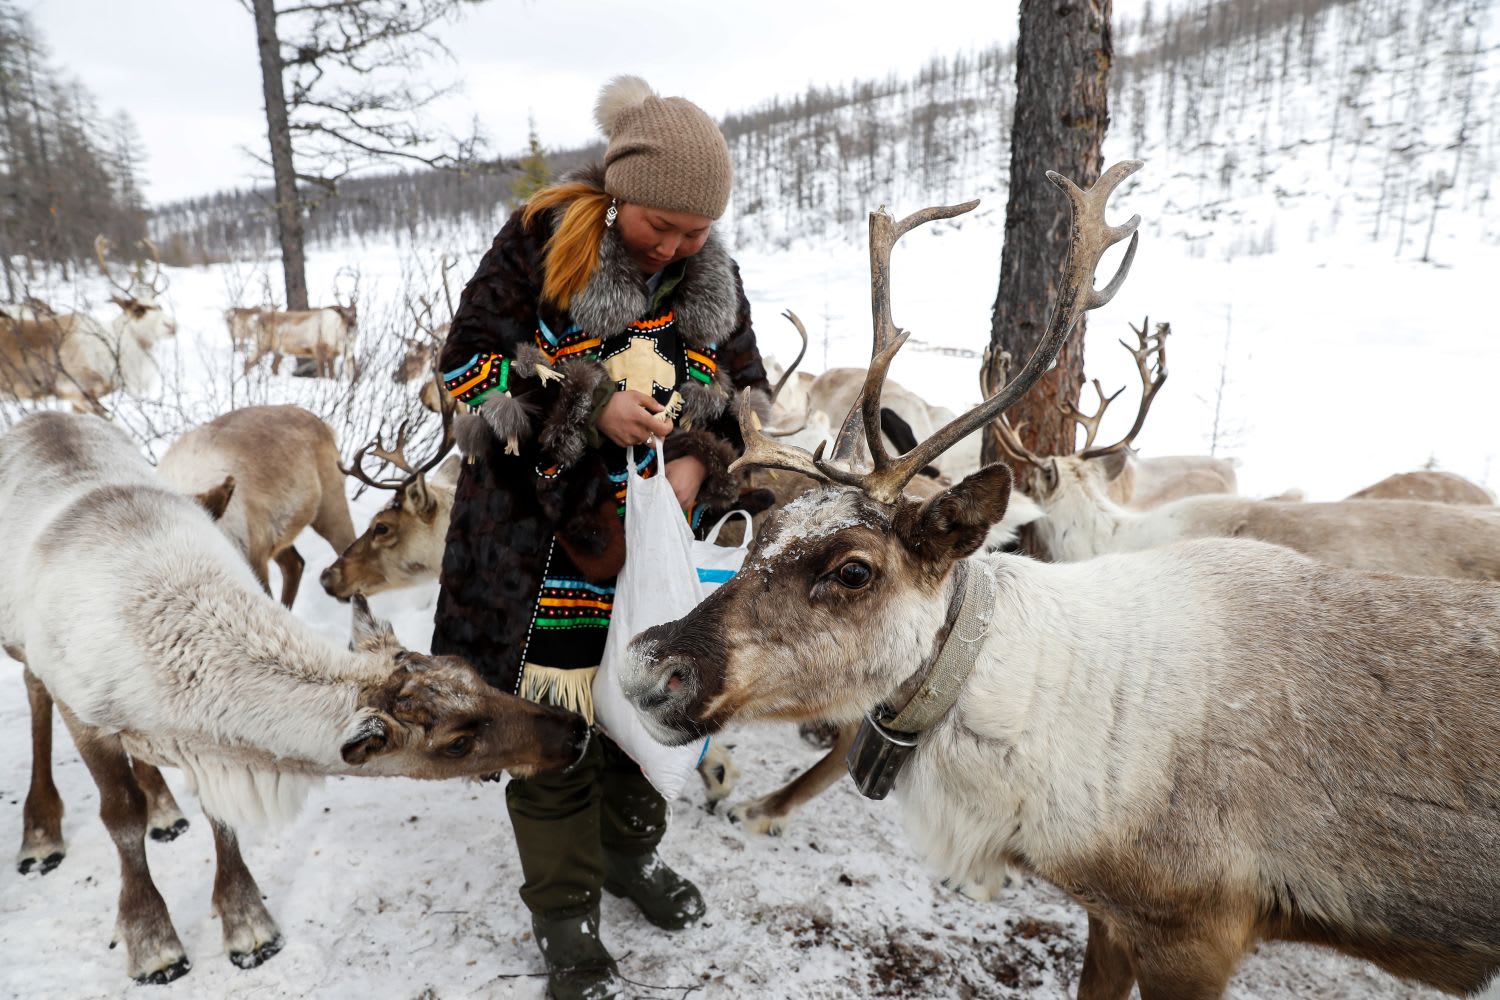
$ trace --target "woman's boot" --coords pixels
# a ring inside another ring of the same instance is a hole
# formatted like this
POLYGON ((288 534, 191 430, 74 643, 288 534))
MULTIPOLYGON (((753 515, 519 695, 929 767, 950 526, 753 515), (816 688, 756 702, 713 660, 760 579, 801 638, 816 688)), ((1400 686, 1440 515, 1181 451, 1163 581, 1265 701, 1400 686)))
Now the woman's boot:
POLYGON ((589 910, 569 915, 533 914, 533 931, 547 967, 547 996, 553 1000, 609 1000, 620 995, 623 985, 615 962, 599 938, 599 908, 595 906, 589 910))
POLYGON ((652 924, 667 930, 681 929, 699 920, 707 912, 702 895, 694 885, 667 866, 655 851, 629 857, 605 849, 605 873, 604 889, 617 896, 623 896, 633 901, 652 924))

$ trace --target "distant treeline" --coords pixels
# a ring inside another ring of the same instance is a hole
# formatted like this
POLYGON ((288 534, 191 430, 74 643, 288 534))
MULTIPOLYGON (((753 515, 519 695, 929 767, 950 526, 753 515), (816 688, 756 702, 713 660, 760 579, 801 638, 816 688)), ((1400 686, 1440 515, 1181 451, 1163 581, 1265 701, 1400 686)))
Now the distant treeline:
MULTIPOLYGON (((1328 160, 1353 177, 1355 160, 1382 174, 1379 195, 1369 195, 1377 239, 1384 221, 1399 212, 1398 252, 1423 203, 1432 210, 1489 183, 1495 126, 1476 112, 1491 98, 1476 81, 1488 51, 1480 46, 1486 0, 1228 0, 1207 4, 1185 1, 1145 8, 1138 18, 1116 18, 1109 149, 1168 159, 1178 181, 1187 170, 1198 184, 1201 202, 1169 210, 1206 213, 1236 179, 1263 184, 1283 143, 1329 145, 1328 160), (1326 103, 1302 108, 1290 96, 1311 82, 1327 81, 1326 103), (1365 84, 1383 73, 1380 95, 1365 84), (1464 187, 1458 195, 1446 194, 1457 176, 1464 187)), ((737 245, 783 246, 797 238, 860 237, 866 212, 876 205, 930 204, 1004 192, 1009 165, 1009 130, 1014 98, 1014 49, 1005 44, 932 61, 912 79, 887 78, 813 89, 729 115, 722 124, 734 158, 735 188, 728 224, 737 245)), ((471 170, 392 173, 343 182, 338 197, 315 201, 308 220, 313 241, 394 236, 419 240, 492 232, 509 209, 517 166, 511 162, 471 170)), ((269 192, 239 190, 162 206, 152 220, 153 232, 183 263, 264 252, 275 245, 269 192)), ((547 154, 555 174, 599 155, 597 146, 547 154)))
POLYGON ((128 247, 146 234, 147 207, 139 184, 140 140, 132 120, 122 111, 106 118, 83 86, 49 65, 47 52, 30 21, 11 0, 0 0, 0 269, 5 273, 0 293, 14 300, 30 276, 24 272, 38 262, 72 267, 91 260, 95 238, 102 233, 118 247, 128 247))

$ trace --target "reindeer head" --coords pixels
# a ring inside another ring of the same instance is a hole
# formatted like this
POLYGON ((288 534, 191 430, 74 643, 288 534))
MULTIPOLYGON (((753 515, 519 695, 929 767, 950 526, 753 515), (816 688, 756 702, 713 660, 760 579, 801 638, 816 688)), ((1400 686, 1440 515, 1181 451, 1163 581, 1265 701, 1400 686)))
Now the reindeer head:
POLYGON ((579 760, 588 740, 588 726, 576 714, 536 703, 502 692, 484 682, 468 663, 459 657, 423 655, 403 649, 388 623, 374 619, 362 598, 355 598, 353 650, 368 655, 388 658, 391 670, 384 680, 367 687, 360 697, 356 719, 341 743, 341 757, 360 774, 402 776, 431 779, 486 776, 506 770, 519 777, 565 767, 579 760))
POLYGON ((368 596, 387 590, 411 586, 436 577, 440 569, 459 466, 458 456, 452 456, 430 477, 420 472, 398 486, 393 500, 373 517, 368 527, 319 577, 324 590, 334 597, 344 601, 356 594, 368 596))
POLYGON ((148 350, 155 342, 176 333, 175 321, 169 318, 157 300, 165 291, 167 283, 161 269, 159 254, 154 244, 148 240, 140 241, 155 265, 151 278, 146 277, 144 262, 137 263, 126 280, 114 275, 108 263, 109 241, 101 234, 95 241, 96 258, 102 273, 115 289, 110 298, 122 311, 112 324, 116 335, 129 335, 148 350))
POLYGON ((756 465, 799 472, 822 483, 774 515, 755 540, 743 570, 684 619, 645 631, 633 641, 621 684, 654 735, 665 743, 684 743, 737 717, 852 721, 897 690, 929 655, 946 617, 954 565, 974 552, 1005 511, 1012 483, 1008 467, 992 464, 923 502, 904 496, 905 485, 952 444, 998 417, 1049 368, 1081 312, 1108 302, 1123 281, 1133 258, 1139 216, 1119 227, 1107 226, 1103 212, 1110 192, 1141 164, 1129 162, 1112 166, 1088 192, 1049 172, 1073 204, 1072 238, 1064 283, 1047 333, 1021 373, 990 398, 900 457, 888 456, 880 430, 880 390, 891 361, 908 335, 893 326, 889 306, 889 257, 898 237, 923 222, 967 212, 976 204, 923 210, 897 223, 883 212, 871 214, 871 259, 875 330, 874 355, 862 388, 826 461, 821 445, 812 455, 763 436, 749 407, 741 407, 741 428, 747 450, 736 466, 756 465), (1103 290, 1093 288, 1093 272, 1106 248, 1132 236, 1120 270, 1103 290), (847 463, 862 432, 874 466, 869 472, 855 472, 847 463))

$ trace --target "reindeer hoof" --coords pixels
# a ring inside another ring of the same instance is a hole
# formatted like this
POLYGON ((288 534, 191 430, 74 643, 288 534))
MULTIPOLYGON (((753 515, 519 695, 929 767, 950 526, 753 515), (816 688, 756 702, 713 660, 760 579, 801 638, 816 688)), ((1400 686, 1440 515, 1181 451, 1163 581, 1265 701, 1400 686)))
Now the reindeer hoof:
POLYGON ((38 875, 46 875, 58 867, 65 857, 65 853, 61 851, 55 851, 39 859, 35 857, 28 857, 20 860, 17 867, 20 874, 24 875, 29 874, 35 869, 38 875))
POLYGON ((164 985, 174 981, 187 974, 191 969, 191 962, 186 956, 161 969, 135 978, 135 982, 144 985, 164 985))
POLYGON ((788 822, 785 817, 766 816, 755 812, 756 802, 735 804, 727 813, 729 820, 733 823, 741 826, 748 831, 774 837, 783 836, 788 822))
POLYGON ((231 962, 240 969, 251 969, 259 966, 282 950, 285 941, 282 936, 278 935, 270 941, 257 947, 249 952, 230 952, 229 957, 231 962))
POLYGON ((174 840, 187 830, 190 822, 185 818, 177 818, 170 826, 162 828, 153 827, 149 832, 152 839, 161 842, 168 842, 174 840))

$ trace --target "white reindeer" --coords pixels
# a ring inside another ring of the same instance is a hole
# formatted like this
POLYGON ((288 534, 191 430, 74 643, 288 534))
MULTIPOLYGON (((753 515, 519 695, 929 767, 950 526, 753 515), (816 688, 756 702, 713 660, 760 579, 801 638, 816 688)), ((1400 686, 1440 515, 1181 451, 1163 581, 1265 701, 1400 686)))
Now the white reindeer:
POLYGON ((98 418, 50 412, 30 415, 0 441, 0 644, 55 700, 101 795, 101 815, 121 857, 122 881, 116 935, 125 941, 128 974, 142 982, 166 983, 188 972, 189 962, 145 863, 146 802, 131 772, 131 760, 183 768, 211 820, 219 866, 213 898, 231 960, 242 968, 257 965, 281 948, 281 936, 239 854, 234 828, 242 823, 284 819, 295 812, 316 776, 333 773, 441 778, 560 767, 576 759, 588 732, 579 718, 494 691, 459 658, 426 656, 401 649, 391 631, 357 603, 353 649, 324 640, 263 592, 242 555, 193 500, 165 487, 123 433, 98 418))
MULTIPOLYGON (((874 470, 860 474, 843 465, 844 441, 827 460, 776 446, 746 423, 747 463, 796 468, 826 483, 780 512, 753 545, 747 568, 681 621, 642 632, 621 680, 645 722, 663 742, 685 743, 738 718, 872 720, 855 770, 874 793, 893 777, 909 832, 921 853, 943 870, 978 880, 1013 863, 1058 885, 1089 911, 1089 936, 1077 992, 1081 1000, 1124 1000, 1137 982, 1144 1000, 1221 998, 1242 954, 1260 938, 1283 938, 1325 944, 1451 993, 1474 993, 1500 972, 1500 739, 1500 586, 1340 570, 1265 543, 1214 539, 1066 565, 974 553, 1007 504, 1010 472, 991 465, 922 505, 902 497, 902 485, 951 443, 1001 414, 1048 368, 1079 313, 1110 300, 1132 258, 1102 292, 1089 287, 1100 255, 1139 223, 1109 228, 1102 215, 1108 192, 1138 165, 1113 166, 1088 193, 1067 185, 1074 216, 1069 264, 1044 342, 1013 382, 910 454, 891 459, 865 419, 874 470), (899 742, 910 746, 903 770, 886 766, 899 742)), ((861 406, 871 418, 881 379, 902 339, 877 307, 876 352, 861 406)), ((931 209, 899 224, 875 216, 871 242, 932 217, 931 209)), ((888 269, 891 235, 872 247, 872 262, 888 269)))

